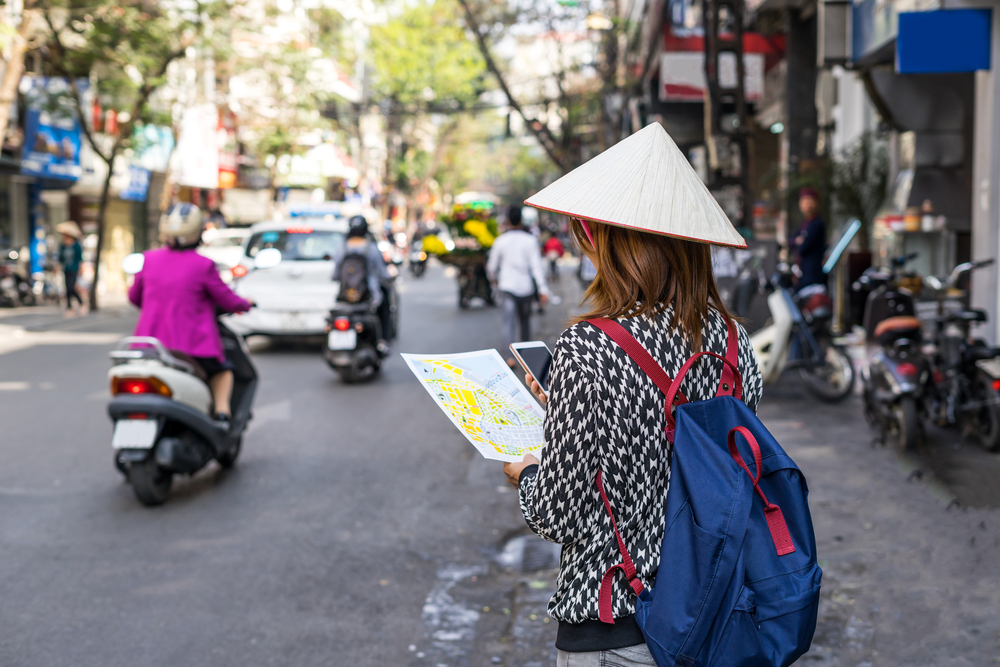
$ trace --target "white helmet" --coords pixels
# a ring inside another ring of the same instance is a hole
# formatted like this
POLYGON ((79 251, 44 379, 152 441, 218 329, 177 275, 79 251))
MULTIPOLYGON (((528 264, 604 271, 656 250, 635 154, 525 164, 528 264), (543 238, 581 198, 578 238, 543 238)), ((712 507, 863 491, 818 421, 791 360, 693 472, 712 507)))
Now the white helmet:
POLYGON ((179 203, 172 206, 161 218, 159 228, 161 234, 168 244, 181 247, 195 245, 200 241, 202 230, 202 214, 198 207, 189 203, 179 203))

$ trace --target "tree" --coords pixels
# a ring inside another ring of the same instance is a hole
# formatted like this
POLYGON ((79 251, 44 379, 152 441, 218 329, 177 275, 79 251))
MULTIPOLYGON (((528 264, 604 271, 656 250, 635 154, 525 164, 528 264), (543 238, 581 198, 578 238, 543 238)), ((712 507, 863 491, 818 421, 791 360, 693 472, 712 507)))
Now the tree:
MULTIPOLYGON (((95 275, 89 293, 90 308, 97 310, 97 284, 114 161, 130 145, 135 126, 168 118, 169 111, 154 104, 154 94, 166 84, 168 68, 191 47, 199 46, 212 22, 230 17, 230 7, 224 2, 201 2, 183 6, 139 0, 40 0, 34 8, 41 16, 47 29, 44 46, 47 67, 55 74, 66 78, 70 83, 72 102, 80 118, 84 136, 93 150, 107 166, 107 174, 101 193, 97 217, 98 241, 95 259, 95 275), (101 129, 88 124, 83 95, 77 82, 81 77, 96 80, 96 97, 104 108, 119 110, 117 132, 111 135, 101 134, 101 129)), ((212 47, 219 49, 219 40, 215 40, 212 47)))
POLYGON ((11 107, 16 100, 18 88, 24 68, 24 57, 29 41, 38 25, 32 3, 25 3, 19 23, 16 28, 12 25, 6 25, 6 12, 1 13, 4 31, 9 37, 9 55, 6 61, 3 76, 0 80, 0 144, 6 136, 11 107))
MULTIPOLYGON (((491 72, 514 110, 554 164, 564 173, 584 161, 593 152, 607 148, 621 139, 626 93, 637 83, 629 74, 629 61, 637 56, 639 24, 624 17, 621 0, 568 0, 556 3, 539 3, 528 0, 458 0, 463 8, 467 26, 475 38, 491 72), (533 46, 546 45, 545 54, 536 66, 538 83, 532 90, 517 82, 515 74, 498 62, 492 54, 492 46, 506 39, 520 40, 533 46)), ((633 11, 642 4, 629 3, 633 11)))
POLYGON ((449 142, 459 128, 461 115, 475 112, 480 98, 487 89, 485 63, 459 24, 454 8, 447 0, 438 0, 431 4, 420 3, 409 6, 384 24, 373 26, 371 33, 370 54, 372 66, 373 97, 378 100, 387 118, 388 150, 386 170, 386 189, 396 188, 411 195, 423 195, 432 176, 440 167, 449 142))

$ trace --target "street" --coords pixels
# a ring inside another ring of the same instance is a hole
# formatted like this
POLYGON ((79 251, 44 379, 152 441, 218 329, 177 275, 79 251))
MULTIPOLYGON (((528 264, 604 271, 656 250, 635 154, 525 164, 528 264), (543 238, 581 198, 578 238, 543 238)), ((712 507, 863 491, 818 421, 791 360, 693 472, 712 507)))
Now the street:
MULTIPOLYGON (((86 318, 63 321, 31 314, 0 319, 0 416, 6 425, 0 480, 0 664, 5 666, 230 665, 501 665, 531 667, 553 665, 555 624, 544 613, 553 586, 556 550, 528 534, 499 463, 483 460, 440 413, 398 356, 391 357, 382 376, 369 385, 345 385, 325 366, 316 346, 252 342, 261 379, 254 420, 236 468, 224 472, 213 464, 190 479, 179 478, 165 506, 141 507, 112 464, 105 378, 112 341, 132 328, 131 310, 110 310, 86 318)), ((767 389, 759 413, 807 476, 824 580, 819 626, 805 665, 981 665, 996 661, 1000 631, 995 602, 999 597, 1000 519, 997 509, 955 507, 947 485, 909 475, 890 450, 873 448, 856 399, 828 407, 801 393, 794 377, 767 389)), ((458 311, 453 280, 435 265, 425 278, 402 283, 402 332, 396 351, 447 353, 497 345, 498 311, 479 307, 458 311)), ((576 281, 567 273, 555 289, 565 300, 536 320, 550 345, 580 294, 576 281)))

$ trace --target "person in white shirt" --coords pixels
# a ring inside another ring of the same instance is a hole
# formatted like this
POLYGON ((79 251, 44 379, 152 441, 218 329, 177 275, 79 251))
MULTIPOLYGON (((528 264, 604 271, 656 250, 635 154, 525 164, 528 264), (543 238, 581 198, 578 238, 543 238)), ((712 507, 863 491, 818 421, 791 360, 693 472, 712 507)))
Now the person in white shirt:
POLYGON ((530 339, 530 321, 532 301, 537 293, 542 306, 546 305, 549 297, 538 240, 522 226, 521 207, 513 206, 508 213, 510 229, 497 238, 490 251, 487 269, 490 280, 496 285, 501 297, 504 345, 503 352, 510 366, 514 367, 516 362, 510 352, 509 345, 515 341, 516 328, 519 324, 521 342, 530 339))

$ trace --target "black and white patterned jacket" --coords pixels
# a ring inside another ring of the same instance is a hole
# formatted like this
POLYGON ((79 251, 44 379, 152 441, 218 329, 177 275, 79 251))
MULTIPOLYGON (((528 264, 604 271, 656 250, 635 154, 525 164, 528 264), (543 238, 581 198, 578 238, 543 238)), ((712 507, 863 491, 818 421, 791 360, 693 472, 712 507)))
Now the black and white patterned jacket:
MULTIPOLYGON (((598 596, 601 579, 607 569, 621 560, 612 527, 594 482, 599 468, 621 533, 643 583, 651 586, 658 567, 672 450, 665 434, 664 395, 614 341, 591 324, 580 323, 567 328, 556 344, 549 380, 549 392, 544 429, 545 443, 540 466, 524 469, 519 484, 520 507, 530 529, 543 538, 563 545, 556 591, 547 608, 552 618, 572 625, 598 618, 598 596)), ((673 378, 691 355, 690 344, 677 331, 671 332, 672 307, 654 319, 626 318, 618 320, 673 378)), ((721 378, 722 361, 703 356, 685 377, 680 388, 690 401, 707 400, 716 394, 721 378)), ((762 378, 746 332, 739 324, 739 370, 742 376, 745 403, 755 411, 762 392, 762 378)), ((704 326, 702 349, 725 356, 728 330, 721 315, 712 309, 710 321, 704 326)), ((620 571, 615 578, 613 605, 615 619, 634 614, 636 598, 620 571)))

